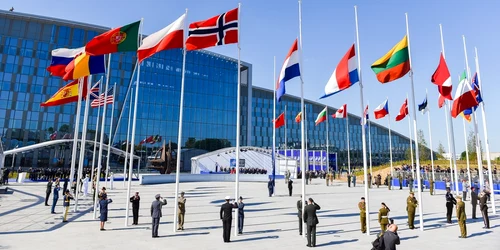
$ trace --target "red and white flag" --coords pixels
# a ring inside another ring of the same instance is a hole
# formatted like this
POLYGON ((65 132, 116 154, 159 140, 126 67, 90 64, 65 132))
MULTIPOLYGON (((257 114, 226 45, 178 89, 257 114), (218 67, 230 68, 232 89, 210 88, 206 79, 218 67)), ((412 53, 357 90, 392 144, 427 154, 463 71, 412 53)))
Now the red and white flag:
POLYGON ((153 55, 158 52, 171 49, 183 48, 184 36, 184 26, 186 14, 184 14, 172 23, 164 28, 150 35, 143 39, 142 45, 138 48, 137 55, 139 62, 153 55))
POLYGON ((332 115, 332 118, 346 118, 347 116, 347 104, 344 104, 342 107, 337 110, 337 112, 332 115))
POLYGON ((400 111, 399 113, 396 117, 395 119, 396 121, 400 121, 404 119, 408 114, 409 113, 408 110, 408 101, 406 98, 405 100, 401 108, 400 107, 400 111))
POLYGON ((108 94, 106 98, 105 93, 100 94, 98 98, 93 100, 92 101, 90 105, 92 108, 96 108, 102 106, 104 106, 105 102, 107 104, 113 104, 114 102, 113 87, 112 87, 108 90, 108 94))
POLYGON ((440 95, 449 100, 453 100, 452 95, 452 82, 450 73, 445 60, 442 53, 441 53, 440 57, 440 61, 438 66, 433 75, 432 74, 431 82, 437 85, 438 85, 438 90, 440 94, 440 95))
POLYGON ((192 23, 189 26, 188 37, 186 41, 186 50, 195 50, 228 44, 238 43, 238 33, 239 31, 238 24, 239 9, 237 8, 208 19, 192 23))
POLYGON ((441 108, 444 106, 446 99, 440 94, 439 93, 438 103, 438 107, 441 108))

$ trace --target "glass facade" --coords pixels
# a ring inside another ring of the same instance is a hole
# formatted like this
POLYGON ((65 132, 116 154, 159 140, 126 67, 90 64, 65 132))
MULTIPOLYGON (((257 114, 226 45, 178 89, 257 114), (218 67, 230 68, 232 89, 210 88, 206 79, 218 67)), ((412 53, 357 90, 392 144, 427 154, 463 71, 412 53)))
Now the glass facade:
MULTIPOLYGON (((50 63, 52 50, 58 48, 75 48, 83 46, 95 36, 108 30, 104 27, 12 12, 0 11, 0 133, 5 150, 34 144, 49 140, 50 135, 57 131, 57 139, 72 137, 75 125, 76 103, 53 107, 40 107, 41 103, 49 98, 66 83, 60 78, 50 76, 46 69, 50 63)), ((236 145, 237 60, 206 51, 195 51, 187 53, 185 87, 183 135, 181 144, 185 148, 195 148, 210 151, 236 145)), ((182 63, 182 53, 180 49, 161 52, 146 60, 140 66, 140 85, 135 144, 150 136, 160 135, 166 142, 177 143, 182 63)), ((272 112, 273 96, 271 90, 252 87, 252 66, 242 62, 241 73, 241 145, 268 147, 272 146, 272 112)), ((131 96, 135 96, 136 78, 135 74, 136 62, 135 52, 111 54, 109 85, 117 84, 113 119, 110 105, 108 106, 105 130, 105 144, 111 139, 114 146, 125 147, 131 96), (113 123, 113 132, 109 134, 110 119, 113 123)), ((68 166, 70 158, 70 144, 62 146, 49 147, 17 155, 15 165, 25 167, 68 166)), ((287 136, 288 148, 300 148, 300 125, 294 122, 295 115, 299 112, 300 98, 287 96, 277 106, 277 114, 281 113, 287 105, 287 136)), ((323 108, 322 104, 306 101, 308 144, 311 149, 325 149, 325 124, 314 126, 314 119, 323 108)), ((339 153, 339 162, 343 161, 346 149, 345 119, 329 119, 330 135, 330 151, 339 153)), ((388 161, 388 130, 377 125, 372 125, 373 163, 388 161)), ((361 128, 359 124, 359 117, 350 116, 351 158, 353 162, 361 162, 361 128)), ((406 137, 393 132, 394 159, 401 158, 409 143, 406 137)), ((95 135, 98 109, 94 108, 89 113, 87 140, 93 140, 95 135)), ((161 145, 157 143, 142 147, 137 153, 145 157, 161 145)), ((277 132, 278 144, 284 148, 285 130, 280 128, 277 132)), ((86 163, 91 161, 92 153, 89 146, 86 163)), ((7 156, 5 165, 12 164, 12 158, 7 156)), ((96 75, 93 79, 94 84, 99 79, 105 75, 96 75)), ((124 159, 112 158, 112 162, 118 164, 124 159)), ((335 108, 330 108, 329 113, 333 114, 335 108)), ((83 108, 81 121, 83 125, 83 108)))

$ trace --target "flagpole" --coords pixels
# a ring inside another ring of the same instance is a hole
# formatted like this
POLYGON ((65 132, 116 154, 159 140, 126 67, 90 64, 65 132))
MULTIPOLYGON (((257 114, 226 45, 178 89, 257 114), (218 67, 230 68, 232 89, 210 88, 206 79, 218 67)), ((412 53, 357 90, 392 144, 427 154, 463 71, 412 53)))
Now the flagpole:
MULTIPOLYGON (((131 115, 133 99, 132 93, 130 96, 130 100, 128 118, 127 132, 126 145, 125 156, 123 176, 123 188, 127 187, 126 186, 126 179, 127 173, 126 171, 127 167, 127 163, 129 152, 129 144, 130 129, 131 115)), ((130 89, 133 91, 133 88, 130 89)), ((131 178, 130 175, 129 178, 131 178)))
POLYGON ((286 170, 285 175, 288 171, 288 165, 287 148, 287 119, 286 121, 287 117, 287 106, 285 103, 285 111, 284 115, 285 121, 285 143, 284 152, 285 156, 286 170))
POLYGON ((81 97, 83 94, 83 78, 78 79, 78 96, 77 109, 75 121, 74 136, 73 141, 72 156, 70 166, 70 175, 69 179, 70 187, 73 185, 73 181, 75 173, 76 157, 77 152, 77 148, 79 133, 80 120, 81 108, 81 97))
MULTIPOLYGON (((110 121, 110 126, 108 143, 107 162, 105 178, 105 186, 107 186, 109 170, 110 159, 111 147, 112 143, 112 139, 113 139, 111 135, 112 134, 113 124, 114 113, 115 105, 116 86, 116 82, 114 83, 113 92, 113 99, 110 121)), ((104 101, 107 102, 107 99, 104 101)), ((110 187, 111 189, 113 188, 111 187, 110 187)))
POLYGON ((78 177, 76 188, 75 200, 74 209, 75 213, 78 209, 78 205, 80 188, 81 188, 80 181, 82 179, 83 171, 83 167, 85 155, 85 152, 86 138, 88 121, 90 92, 92 81, 92 75, 88 76, 87 85, 87 92, 85 98, 86 98, 85 103, 84 118, 82 130, 82 138, 80 144, 80 154, 79 158, 78 177))
MULTIPOLYGON (((368 145, 369 151, 369 156, 370 170, 370 174, 373 178, 372 163, 372 151, 371 134, 371 124, 370 119, 367 119, 368 121, 368 139, 369 147, 368 145)), ((365 119, 367 118, 363 118, 365 119)))
MULTIPOLYGON (((457 194, 458 196, 458 175, 457 170, 456 155, 456 151, 454 133, 453 123, 451 117, 452 116, 448 113, 446 114, 447 120, 449 124, 449 144, 451 141, 451 152, 450 150, 451 155, 450 160, 452 161, 455 172, 456 181, 455 186, 457 194)), ((442 26, 440 23, 440 28, 441 44, 442 48, 443 58, 445 58, 445 51, 443 34, 442 30, 442 26)), ((448 112, 452 111, 450 106, 449 105, 447 101, 446 104, 448 108, 448 112)), ((450 170, 452 169, 450 165, 450 170)))
MULTIPOLYGON (((240 169, 239 171, 240 148, 240 129, 241 119, 240 115, 241 111, 241 75, 240 71, 241 67, 241 55, 240 38, 241 14, 240 16, 241 10, 241 2, 238 5, 238 28, 237 26, 238 34, 238 39, 237 48, 238 54, 237 83, 237 112, 236 117, 237 115, 236 128, 236 164, 235 187, 235 200, 237 200, 239 196, 239 175, 240 169)), ((234 233, 236 237, 238 234, 238 229, 237 224, 239 220, 239 213, 235 213, 235 228, 234 233)))
MULTIPOLYGON (((133 94, 131 92, 130 94, 132 87, 132 82, 135 72, 136 74, 137 65, 135 65, 134 68, 129 84, 127 88, 126 96, 125 97, 125 101, 130 97, 128 96, 133 94)), ((122 117, 123 117, 123 113, 125 105, 125 103, 120 112, 120 113, 115 130, 113 137, 112 137, 114 142, 120 126, 122 117)))
MULTIPOLYGON (((302 12, 301 8, 302 0, 298 0, 299 14, 299 35, 300 63, 301 95, 301 111, 304 117, 301 120, 301 152, 302 156, 300 158, 301 162, 300 162, 302 173, 302 211, 306 210, 305 209, 306 194, 305 179, 306 164, 305 162, 306 156, 305 145, 306 147, 305 134, 305 120, 306 118, 304 104, 304 88, 302 56, 302 12)), ((305 232, 301 237, 305 238, 305 232)))
MULTIPOLYGON (((389 140, 390 156, 390 163, 391 175, 395 174, 394 173, 393 167, 392 152, 392 143, 391 128, 390 124, 391 124, 390 114, 388 114, 388 122, 389 136, 389 140)), ((388 101, 388 98, 385 100, 388 101)))
MULTIPOLYGON (((483 173, 482 158, 480 146, 480 140, 479 136, 478 127, 476 116, 476 113, 473 109, 472 112, 471 116, 473 121, 475 138, 476 140, 476 153, 478 164, 479 175, 480 183, 480 190, 482 191, 484 187, 484 178, 483 173)), ((470 72, 468 60, 467 50, 466 45, 465 36, 461 36, 463 37, 463 41, 465 58, 467 74, 467 80, 469 80, 471 75, 470 72)), ((470 87, 470 83, 468 83, 469 85, 469 89, 471 89, 470 87)))
MULTIPOLYGON (((97 175, 94 196, 94 205, 93 218, 96 219, 97 211, 98 200, 99 188, 102 164, 103 143, 104 137, 104 130, 106 115, 106 104, 108 88, 111 68, 111 54, 108 54, 108 64, 106 70, 107 71, 106 78, 106 83, 104 89, 104 101, 102 117, 101 125, 100 138, 100 142, 98 160, 98 164, 97 168, 98 168, 96 175, 97 175)), ((98 100, 100 105, 100 101, 101 95, 100 94, 98 100)))
MULTIPOLYGON (((486 119, 485 108, 484 100, 480 103, 482 118, 484 135, 486 146, 486 153, 488 169, 488 179, 491 191, 490 198, 494 215, 496 215, 496 211, 495 198, 492 175, 491 156, 490 151, 489 140, 488 136, 486 119)), ((478 80, 478 85, 481 95, 484 93, 483 91, 480 72, 479 61, 478 56, 477 47, 475 47, 475 58, 476 68, 478 80)))
MULTIPOLYGON (((95 166, 95 162, 96 158, 95 158, 97 142, 98 133, 100 116, 100 106, 98 106, 98 110, 96 122, 95 136, 94 140, 94 144, 92 160, 91 179, 92 187, 93 185, 95 166)), ((103 77, 102 76, 99 82, 99 89, 98 98, 100 98, 103 81, 103 77)))
MULTIPOLYGON (((331 172, 330 171, 329 164, 329 124, 328 119, 329 121, 328 112, 328 107, 326 107, 326 152, 327 156, 326 159, 327 173, 331 172)), ((323 157, 322 158, 323 160, 323 157)))
MULTIPOLYGON (((435 179, 434 162, 432 140, 431 123, 430 111, 427 109, 428 118, 429 136, 430 152, 431 161, 432 177, 434 181, 435 179)), ((428 102, 427 95, 427 88, 426 91, 426 102, 428 102)), ((426 108, 428 108, 428 103, 427 106, 426 108)))
MULTIPOLYGON (((366 219, 367 229, 366 234, 370 236, 370 213, 369 198, 367 168, 366 144, 365 126, 363 124, 361 127, 362 133, 363 161, 364 175, 365 185, 364 185, 366 208, 366 219)), ((363 90, 361 68, 360 50, 359 39, 358 14, 357 16, 357 7, 355 4, 354 8, 355 12, 356 36, 357 54, 359 81, 360 91, 360 95, 361 113, 364 114, 364 103, 363 90)), ((361 118, 364 119, 366 118, 361 118)))
MULTIPOLYGON (((413 148, 413 144, 411 128, 411 121, 409 117, 408 119, 409 128, 410 144, 410 148, 411 166, 412 177, 414 180, 415 176, 414 167, 413 148)), ((409 98, 407 93, 407 102, 409 98)))
POLYGON ((465 119, 462 119, 463 121, 464 140, 465 145, 466 159, 467 165, 468 177, 469 183, 472 187, 471 178, 470 168, 469 157, 469 152, 467 140, 466 126, 465 119))
MULTIPOLYGON (((274 87, 272 88, 274 89, 273 94, 274 95, 273 100, 273 120, 272 124, 273 128, 272 138, 272 155, 271 153, 272 160, 271 158, 272 163, 272 167, 273 173, 272 171, 273 180, 273 184, 275 180, 275 155, 276 147, 275 149, 276 143, 276 119, 277 121, 276 114, 276 87, 274 82, 276 79, 276 73, 275 75, 276 69, 276 58, 274 55, 273 66, 273 80, 272 82, 274 87)), ((274 188, 273 187, 273 196, 275 192, 274 188)))
MULTIPOLYGON (((126 198, 125 202, 126 206, 125 217, 125 226, 128 227, 128 222, 130 206, 129 201, 131 190, 132 174, 133 168, 134 152, 136 132, 137 113, 138 107, 139 88, 140 84, 140 75, 141 63, 138 59, 136 63, 137 64, 136 85, 135 93, 134 112, 132 121, 131 142, 131 147, 130 152, 128 181, 126 198)), ((142 33, 143 19, 142 17, 139 30, 138 43, 138 47, 140 47, 142 40, 142 33)), ((141 164, 139 159, 138 166, 141 164)))
POLYGON ((406 19, 406 27, 408 43, 408 50, 410 66, 410 78, 412 95, 413 113, 413 120, 415 140, 415 157, 417 174, 418 196, 419 202, 418 206, 419 208, 419 212, 420 230, 422 231, 424 230, 423 211, 423 204, 421 188, 420 164, 419 159, 419 149, 417 133, 417 123, 416 112, 415 95, 413 77, 413 72, 411 56, 410 41, 409 30, 408 19, 408 15, 409 14, 405 13, 406 19))
MULTIPOLYGON (((344 111, 346 115, 346 131, 347 145, 347 149, 348 167, 348 172, 351 173, 350 150, 350 146, 349 129, 349 120, 348 116, 347 107, 344 111)), ((338 167, 337 165, 336 167, 338 167)))

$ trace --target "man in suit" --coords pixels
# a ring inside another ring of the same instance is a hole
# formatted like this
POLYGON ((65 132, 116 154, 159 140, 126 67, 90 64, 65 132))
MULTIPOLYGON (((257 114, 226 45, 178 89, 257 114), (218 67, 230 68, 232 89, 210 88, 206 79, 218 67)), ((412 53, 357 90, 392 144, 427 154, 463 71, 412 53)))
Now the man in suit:
POLYGON ((53 180, 49 179, 46 187, 46 191, 45 206, 49 206, 48 203, 49 198, 52 191, 52 181, 53 180))
POLYGON ((349 172, 347 176, 348 187, 352 186, 351 185, 351 175, 349 172))
POLYGON ((269 193, 269 197, 270 197, 274 194, 273 193, 274 184, 271 178, 269 178, 269 181, 267 186, 268 188, 269 193))
POLYGON ((298 212, 297 214, 299 221, 299 235, 302 235, 303 223, 302 219, 303 215, 302 210, 303 205, 302 204, 302 194, 297 202, 297 208, 298 212))
POLYGON ((305 221, 303 222, 307 224, 307 242, 308 242, 307 246, 310 247, 315 247, 316 245, 316 226, 319 222, 316 213, 317 210, 320 210, 320 206, 314 202, 312 198, 308 198, 308 204, 304 209, 303 220, 305 221))
POLYGON ((134 196, 130 198, 130 202, 132 203, 133 219, 133 224, 131 225, 138 225, 139 209, 140 203, 140 199, 139 192, 136 192, 134 196))
POLYGON ((446 189, 447 192, 445 196, 446 198, 447 217, 447 223, 451 224, 452 222, 452 218, 451 220, 452 214, 453 206, 457 203, 451 192, 449 188, 446 189))
POLYGON ((472 213, 472 219, 477 219, 476 216, 476 209, 478 201, 478 196, 476 192, 475 187, 471 187, 471 197, 472 213))
POLYGON ((484 225, 483 229, 488 229, 490 228, 489 221, 488 212, 488 208, 487 203, 489 194, 487 191, 483 190, 479 195, 480 203, 480 209, 483 217, 484 225))
POLYGON ((235 208, 238 206, 235 204, 231 204, 230 201, 230 197, 226 195, 225 199, 225 203, 221 206, 220 213, 220 219, 222 220, 223 226, 223 238, 225 243, 229 243, 230 241, 231 232, 232 218, 232 212, 233 208, 235 208))
POLYGON ((168 200, 164 199, 161 202, 160 200, 162 197, 158 194, 156 195, 155 196, 155 201, 153 201, 151 207, 152 227, 152 237, 157 239, 158 235, 158 230, 160 222, 160 218, 162 217, 162 206, 166 205, 168 200))
POLYGON ((293 187, 292 183, 293 185, 293 180, 291 179, 289 179, 287 183, 289 192, 289 196, 292 196, 293 187))

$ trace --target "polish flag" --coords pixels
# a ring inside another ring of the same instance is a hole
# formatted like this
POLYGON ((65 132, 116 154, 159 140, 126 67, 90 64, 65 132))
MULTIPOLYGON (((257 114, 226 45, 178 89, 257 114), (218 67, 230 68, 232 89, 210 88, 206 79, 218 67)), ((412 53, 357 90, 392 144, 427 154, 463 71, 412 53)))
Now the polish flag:
POLYGON ((346 118, 347 116, 347 104, 345 104, 340 108, 338 109, 336 113, 331 116, 334 118, 346 118))
POLYGON ((437 85, 438 85, 438 90, 440 94, 441 95, 445 98, 449 100, 453 100, 452 97, 452 85, 451 76, 445 60, 442 53, 441 53, 440 57, 440 61, 438 66, 431 79, 431 82, 437 85))
POLYGON ((171 49, 183 48, 184 40, 184 25, 186 14, 181 15, 177 20, 166 27, 150 35, 143 39, 143 43, 139 48, 137 52, 138 61, 142 61, 158 52, 171 49))

